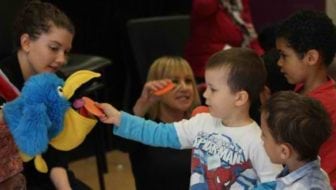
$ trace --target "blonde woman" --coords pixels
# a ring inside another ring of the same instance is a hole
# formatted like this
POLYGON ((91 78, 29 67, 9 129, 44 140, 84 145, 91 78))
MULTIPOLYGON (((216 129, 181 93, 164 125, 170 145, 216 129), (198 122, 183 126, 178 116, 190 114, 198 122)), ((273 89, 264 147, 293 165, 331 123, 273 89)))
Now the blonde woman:
MULTIPOLYGON (((180 57, 170 56, 163 56, 154 61, 149 70, 146 84, 145 84, 141 95, 133 108, 134 115, 144 116, 153 120, 164 122, 172 122, 181 120, 190 117, 192 109, 200 104, 199 94, 197 90, 194 76, 191 68, 186 60, 180 57), (175 87, 170 91, 160 96, 153 94, 154 91, 161 89, 170 82, 173 82, 175 87)), ((150 189, 189 189, 191 150, 176 150, 168 148, 159 148, 140 144, 134 151, 129 153, 137 190, 150 189)))

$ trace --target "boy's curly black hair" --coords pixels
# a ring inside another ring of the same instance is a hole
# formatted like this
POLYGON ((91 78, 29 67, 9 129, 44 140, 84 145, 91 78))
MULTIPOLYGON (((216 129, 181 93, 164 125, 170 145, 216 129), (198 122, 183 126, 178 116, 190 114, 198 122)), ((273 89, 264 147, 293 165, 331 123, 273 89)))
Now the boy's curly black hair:
POLYGON ((304 10, 296 13, 285 20, 281 23, 276 34, 276 39, 282 38, 288 41, 289 45, 297 52, 299 56, 303 57, 306 52, 312 49, 318 50, 323 59, 324 64, 327 66, 331 63, 335 54, 336 46, 336 29, 332 21, 325 13, 316 11, 304 10))

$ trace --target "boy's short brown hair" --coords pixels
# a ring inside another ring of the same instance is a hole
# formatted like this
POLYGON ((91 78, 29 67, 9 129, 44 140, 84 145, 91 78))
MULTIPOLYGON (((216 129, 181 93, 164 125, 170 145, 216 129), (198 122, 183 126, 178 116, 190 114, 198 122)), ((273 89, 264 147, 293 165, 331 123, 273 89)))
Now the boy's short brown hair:
POLYGON ((253 50, 246 48, 232 48, 230 49, 221 51, 214 54, 210 57, 206 66, 206 70, 210 69, 226 67, 230 69, 228 78, 227 82, 232 92, 236 92, 242 90, 244 90, 248 92, 250 103, 258 99, 259 99, 259 93, 263 90, 266 80, 266 70, 264 64, 262 60, 253 50))
POLYGON ((311 161, 316 159, 321 145, 325 142, 330 135, 332 130, 329 116, 320 102, 309 97, 305 96, 289 91, 284 91, 273 94, 264 106, 262 106, 262 112, 267 114, 265 118, 271 134, 276 142, 281 143, 287 143, 291 145, 299 155, 299 160, 304 161, 311 161))

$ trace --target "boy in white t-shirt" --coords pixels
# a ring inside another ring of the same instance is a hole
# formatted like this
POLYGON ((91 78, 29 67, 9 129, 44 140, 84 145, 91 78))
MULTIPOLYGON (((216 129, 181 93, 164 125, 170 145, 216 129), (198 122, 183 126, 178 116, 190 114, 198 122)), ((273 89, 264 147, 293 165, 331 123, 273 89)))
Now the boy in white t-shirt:
POLYGON ((207 88, 203 95, 206 100, 206 104, 209 108, 209 113, 201 113, 190 119, 167 124, 154 122, 130 115, 124 112, 120 112, 108 104, 96 104, 105 111, 106 116, 99 119, 105 123, 115 124, 114 133, 122 137, 135 140, 153 146, 169 147, 178 149, 193 148, 191 172, 190 189, 250 189, 260 184, 267 185, 273 184, 276 176, 281 170, 282 166, 272 164, 263 147, 262 141, 260 137, 261 131, 257 123, 250 118, 249 111, 251 102, 257 99, 264 86, 266 78, 266 71, 263 63, 256 53, 249 49, 243 48, 232 48, 232 49, 221 51, 213 55, 209 60, 206 68, 205 77, 207 88))

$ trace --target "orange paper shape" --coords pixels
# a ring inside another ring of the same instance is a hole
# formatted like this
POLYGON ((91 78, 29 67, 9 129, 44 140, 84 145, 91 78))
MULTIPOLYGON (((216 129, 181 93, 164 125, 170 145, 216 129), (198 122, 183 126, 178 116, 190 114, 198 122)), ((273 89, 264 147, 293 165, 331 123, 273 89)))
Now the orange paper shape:
POLYGON ((193 110, 191 115, 194 116, 198 114, 199 113, 208 113, 209 112, 209 108, 206 106, 199 106, 197 107, 193 110))
POLYGON ((154 92, 152 93, 155 94, 156 96, 160 96, 165 94, 172 90, 175 86, 172 82, 169 82, 165 87, 154 92))
POLYGON ((92 114, 98 117, 101 117, 105 115, 103 111, 95 105, 95 102, 91 99, 87 97, 82 97, 82 99, 84 102, 84 106, 87 111, 92 114))

